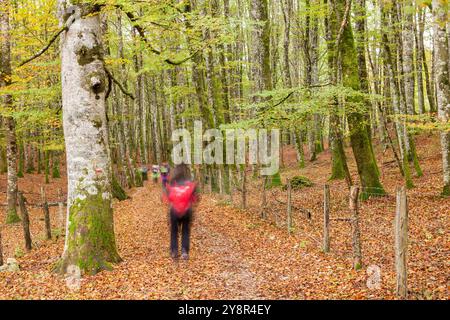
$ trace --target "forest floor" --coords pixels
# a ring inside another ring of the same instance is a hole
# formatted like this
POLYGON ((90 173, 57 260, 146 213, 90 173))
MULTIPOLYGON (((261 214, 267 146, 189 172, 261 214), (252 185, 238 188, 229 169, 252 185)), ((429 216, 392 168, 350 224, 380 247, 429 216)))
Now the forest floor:
MULTIPOLYGON (((331 218, 348 216, 348 192, 343 181, 327 182, 330 172, 330 153, 324 151, 316 161, 301 169, 295 167, 295 156, 292 149, 285 150, 285 167, 282 172, 283 180, 298 174, 307 176, 314 182, 314 186, 293 192, 294 206, 303 210, 294 210, 294 228, 291 236, 287 233, 285 221, 286 215, 286 192, 278 188, 268 192, 268 218, 261 219, 259 180, 251 178, 247 211, 239 209, 241 195, 235 194, 232 202, 228 196, 204 194, 196 213, 192 231, 191 257, 188 261, 173 262, 169 255, 169 233, 166 207, 161 203, 159 186, 147 182, 144 187, 129 190, 130 199, 114 204, 116 237, 118 249, 123 261, 111 270, 82 278, 80 290, 69 289, 64 278, 51 272, 52 267, 61 255, 64 244, 57 207, 51 207, 54 240, 45 240, 42 209, 30 207, 30 222, 34 245, 32 252, 25 252, 21 224, 2 226, 4 257, 17 257, 22 271, 14 273, 0 272, 0 299, 395 299, 395 285, 393 221, 395 210, 395 188, 403 183, 390 153, 383 154, 377 150, 382 180, 388 195, 363 202, 360 207, 362 247, 364 268, 358 271, 352 269, 351 235, 349 223, 333 220, 331 224, 331 252, 324 254, 320 247, 322 229, 322 185, 329 182, 331 191, 331 218), (371 277, 369 265, 380 269, 380 285, 368 289, 367 282, 371 277), (303 212, 310 212, 312 217, 307 218, 303 212)), ((442 172, 438 137, 430 135, 418 136, 417 145, 424 176, 414 178, 415 188, 408 191, 409 203, 409 240, 408 275, 409 297, 413 299, 449 299, 450 242, 449 237, 450 200, 439 197, 442 172)), ((39 203, 39 188, 44 182, 43 175, 33 174, 20 179, 19 186, 30 204, 39 203)), ((48 199, 55 202, 58 188, 66 189, 66 179, 53 179, 46 187, 48 199)), ((356 171, 351 151, 347 149, 351 171, 356 182, 356 171)), ((0 190, 5 190, 6 178, 4 174, 0 178, 0 190)), ((0 196, 0 204, 5 201, 3 192, 0 196)))

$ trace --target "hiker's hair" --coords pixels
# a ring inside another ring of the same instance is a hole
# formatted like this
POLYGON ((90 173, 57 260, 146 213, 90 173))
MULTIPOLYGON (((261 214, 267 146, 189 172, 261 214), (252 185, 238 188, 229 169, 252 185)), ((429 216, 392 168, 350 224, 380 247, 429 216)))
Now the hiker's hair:
POLYGON ((184 181, 191 180, 191 175, 189 167, 185 164, 183 163, 176 166, 175 167, 172 173, 170 184, 183 182, 184 181))

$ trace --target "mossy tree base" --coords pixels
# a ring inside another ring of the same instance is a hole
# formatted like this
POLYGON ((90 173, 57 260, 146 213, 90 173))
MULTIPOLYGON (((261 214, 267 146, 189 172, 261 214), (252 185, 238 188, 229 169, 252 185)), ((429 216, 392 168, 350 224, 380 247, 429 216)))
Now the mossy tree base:
POLYGON ((113 197, 119 200, 120 201, 126 200, 128 197, 128 196, 115 177, 113 177, 112 182, 112 191, 113 197))
POLYGON ((385 190, 382 188, 376 188, 372 189, 368 188, 363 188, 363 192, 362 190, 360 193, 359 199, 362 201, 368 200, 369 198, 374 197, 378 197, 385 196, 386 194, 385 190))
POLYGON ((59 167, 53 167, 52 172, 52 178, 59 178, 61 177, 59 167))
POLYGON ((278 171, 277 173, 269 177, 269 181, 268 181, 266 186, 267 188, 278 187, 283 185, 281 181, 280 173, 278 171))
POLYGON ((8 224, 12 224, 20 222, 21 220, 19 216, 15 210, 9 210, 7 213, 6 219, 5 223, 8 224))
POLYGON ((104 196, 108 193, 102 192, 102 188, 97 187, 98 193, 93 195, 85 193, 85 198, 77 198, 71 206, 69 212, 69 221, 67 246, 62 258, 55 267, 55 271, 63 274, 66 273, 69 266, 74 265, 78 267, 82 273, 92 275, 104 270, 110 270, 112 264, 120 262, 121 259, 116 249, 113 222, 111 200, 104 196))
POLYGON ((332 173, 329 178, 330 182, 332 180, 341 180, 345 179, 345 175, 342 170, 335 170, 333 171, 332 169, 332 173))
POLYGON ((142 174, 140 170, 136 169, 135 172, 135 186, 138 187, 143 187, 143 181, 142 174))
MULTIPOLYGON (((298 166, 299 169, 301 169, 305 168, 305 164, 304 160, 300 160, 302 161, 299 161, 298 166)), ((315 158, 311 160, 312 161, 316 160, 315 159, 315 158)))
POLYGON ((450 183, 449 185, 445 185, 441 194, 441 196, 446 197, 450 197, 450 183))

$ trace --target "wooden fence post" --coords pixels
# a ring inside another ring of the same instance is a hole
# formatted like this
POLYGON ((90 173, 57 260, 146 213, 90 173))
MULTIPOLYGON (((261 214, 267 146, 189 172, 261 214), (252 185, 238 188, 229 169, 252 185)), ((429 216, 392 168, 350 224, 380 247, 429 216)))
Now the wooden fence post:
POLYGON ((63 229, 65 225, 65 221, 64 216, 65 218, 64 211, 64 204, 63 193, 61 188, 58 188, 58 216, 59 224, 63 229))
POLYGON ((233 181, 234 181, 233 171, 231 166, 232 165, 228 166, 228 174, 229 178, 228 181, 229 185, 229 189, 230 203, 233 204, 234 185, 233 181))
POLYGON ((22 192, 18 191, 18 198, 20 210, 22 217, 22 224, 24 233, 25 245, 26 248, 29 252, 32 248, 32 243, 29 225, 29 217, 28 212, 26 208, 25 201, 25 199, 22 192))
POLYGON ((290 179, 287 179, 287 224, 288 234, 291 234, 292 222, 292 210, 291 191, 292 191, 291 187, 291 183, 290 179))
POLYGON ((407 257, 408 235, 408 209, 406 192, 405 187, 397 188, 396 201, 395 230, 395 255, 396 277, 396 292, 397 296, 403 299, 407 299, 407 257))
POLYGON ((45 191, 43 186, 41 186, 41 195, 42 205, 44 216, 45 223, 46 235, 47 240, 50 240, 51 238, 51 229, 50 216, 48 203, 46 197, 45 191))
POLYGON ((3 256, 2 241, 2 234, 1 225, 0 227, 0 266, 4 265, 3 264, 3 256))
POLYGON ((362 267, 362 258, 360 238, 359 219, 358 204, 359 186, 352 186, 350 191, 349 204, 350 209, 352 212, 352 241, 354 261, 354 269, 357 270, 362 267))
POLYGON ((330 190, 329 185, 324 185, 324 200, 323 204, 324 216, 324 223, 323 228, 324 226, 323 235, 323 251, 325 252, 329 252, 330 250, 330 243, 329 230, 330 216, 329 218, 330 210, 330 190))
POLYGON ((260 215, 262 219, 265 219, 267 216, 266 212, 267 202, 266 192, 267 176, 264 176, 262 180, 262 196, 261 207, 261 211, 260 215))
POLYGON ((242 205, 242 209, 246 209, 247 205, 246 192, 247 194, 246 185, 246 170, 245 165, 242 171, 242 205))

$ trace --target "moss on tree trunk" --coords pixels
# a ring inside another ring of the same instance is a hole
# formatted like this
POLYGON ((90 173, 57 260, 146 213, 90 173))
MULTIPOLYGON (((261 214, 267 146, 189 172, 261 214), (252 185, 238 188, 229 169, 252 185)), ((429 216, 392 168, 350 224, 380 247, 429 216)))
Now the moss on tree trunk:
POLYGON ((5 219, 6 224, 11 224, 20 222, 21 220, 18 214, 16 209, 14 210, 9 209, 7 210, 6 221, 5 219))
POLYGON ((94 274, 102 270, 111 270, 111 263, 116 263, 122 261, 116 249, 115 242, 114 228, 112 215, 113 215, 109 190, 107 190, 102 183, 95 184, 96 193, 92 194, 86 191, 79 190, 79 195, 85 195, 77 198, 69 208, 69 219, 67 240, 65 253, 57 265, 57 270, 64 274, 70 265, 77 265, 83 273, 90 274, 94 274))
POLYGON ((126 200, 128 197, 126 193, 117 180, 115 176, 113 176, 112 181, 112 191, 113 197, 119 200, 120 201, 126 200))
POLYGON ((24 148, 22 143, 19 147, 19 154, 18 152, 19 159, 17 177, 21 177, 20 178, 24 177, 24 148))
POLYGON ((59 160, 59 154, 55 153, 52 153, 52 178, 60 178, 59 160))
POLYGON ((48 184, 49 182, 49 175, 50 171, 49 162, 49 151, 45 151, 44 154, 45 160, 45 183, 48 184))
MULTIPOLYGON (((379 179, 379 172, 373 151, 371 138, 368 133, 367 120, 364 115, 368 112, 367 108, 368 102, 361 96, 355 95, 346 98, 346 106, 349 110, 348 117, 351 145, 356 162, 359 176, 362 187, 361 197, 366 198, 373 194, 379 195, 386 194, 379 179)), ((350 13, 347 18, 347 22, 344 26, 339 47, 338 49, 340 53, 342 73, 342 84, 357 91, 361 90, 361 80, 359 75, 358 58, 355 46, 352 28, 350 21, 350 13)), ((346 1, 342 0, 336 1, 336 14, 339 18, 344 16, 346 1)))

